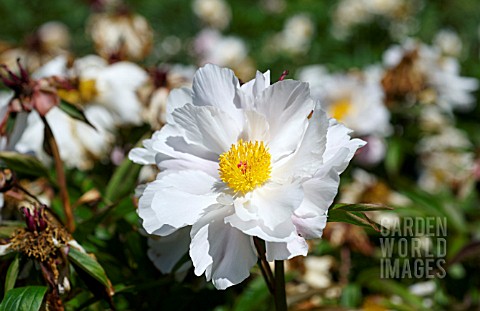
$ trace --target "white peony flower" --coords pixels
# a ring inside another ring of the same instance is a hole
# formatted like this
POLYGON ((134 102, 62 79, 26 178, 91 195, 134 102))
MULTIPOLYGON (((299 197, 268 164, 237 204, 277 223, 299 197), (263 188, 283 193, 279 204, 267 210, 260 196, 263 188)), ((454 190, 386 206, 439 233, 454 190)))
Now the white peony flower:
POLYGON ((172 90, 167 105, 167 124, 150 139, 144 141, 144 148, 135 148, 129 153, 130 160, 143 165, 156 164, 162 171, 155 181, 148 184, 140 198, 138 211, 148 234, 167 236, 189 226, 189 253, 198 276, 204 274, 220 290, 245 280, 257 258, 251 239, 255 236, 266 241, 267 260, 282 260, 307 253, 308 247, 305 239, 321 237, 327 218, 327 211, 337 192, 340 174, 346 167, 357 149, 365 144, 362 140, 349 138, 350 130, 332 119, 328 120, 319 103, 310 98, 308 84, 287 79, 270 85, 269 73, 257 74, 255 79, 241 86, 232 71, 209 64, 196 72, 193 82, 193 88, 172 90))

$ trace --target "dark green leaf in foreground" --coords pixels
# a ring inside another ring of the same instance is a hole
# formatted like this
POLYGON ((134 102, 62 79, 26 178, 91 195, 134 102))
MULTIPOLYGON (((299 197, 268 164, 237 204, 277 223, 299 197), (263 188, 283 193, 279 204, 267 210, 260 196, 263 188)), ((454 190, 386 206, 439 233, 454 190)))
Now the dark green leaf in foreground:
POLYGON ((69 254, 68 252, 68 257, 75 268, 80 269, 86 272, 98 281, 103 285, 108 288, 110 287, 110 283, 106 274, 102 266, 93 258, 87 254, 80 251, 73 247, 70 247, 69 254))
POLYGON ((363 212, 347 211, 340 209, 337 209, 329 211, 328 216, 328 222, 340 222, 347 223, 355 225, 374 229, 376 231, 380 231, 380 225, 376 223, 366 216, 363 212))
POLYGON ((87 124, 93 128, 96 129, 93 124, 90 123, 90 122, 85 115, 82 108, 78 106, 71 103, 65 102, 67 101, 62 100, 59 105, 59 108, 73 118, 81 121, 87 124))
POLYGON ((0 311, 8 311, 12 310, 19 311, 36 311, 40 309, 44 296, 48 288, 44 286, 29 286, 27 287, 15 288, 8 291, 6 294, 4 299, 0 305, 0 311))
POLYGON ((392 210, 393 208, 384 205, 378 204, 367 204, 363 203, 359 204, 339 203, 333 206, 330 210, 330 212, 334 210, 340 210, 354 212, 362 212, 375 211, 388 210, 392 210))
POLYGON ((20 263, 20 259, 18 254, 17 254, 14 259, 11 263, 8 269, 5 281, 5 293, 7 293, 10 289, 14 288, 15 283, 18 275, 20 263))
POLYGON ((38 159, 33 156, 25 154, 21 154, 16 152, 6 151, 2 151, 0 154, 0 158, 8 167, 14 171, 19 173, 23 173, 31 176, 44 177, 49 178, 49 173, 47 169, 38 159))

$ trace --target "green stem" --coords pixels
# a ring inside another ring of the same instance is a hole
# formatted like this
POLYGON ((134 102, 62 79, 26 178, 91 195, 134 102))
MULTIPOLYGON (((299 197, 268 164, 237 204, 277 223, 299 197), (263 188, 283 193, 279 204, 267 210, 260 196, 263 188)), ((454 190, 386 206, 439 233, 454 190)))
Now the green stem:
POLYGON ((275 289, 274 295, 276 311, 287 311, 286 295, 285 286, 284 265, 284 261, 282 260, 275 260, 275 282, 274 291, 275 289))
POLYGON ((257 237, 253 237, 255 247, 257 251, 258 257, 259 255, 259 260, 258 264, 260 269, 262 273, 262 275, 271 294, 274 295, 274 277, 265 256, 265 250, 263 246, 263 242, 257 237))

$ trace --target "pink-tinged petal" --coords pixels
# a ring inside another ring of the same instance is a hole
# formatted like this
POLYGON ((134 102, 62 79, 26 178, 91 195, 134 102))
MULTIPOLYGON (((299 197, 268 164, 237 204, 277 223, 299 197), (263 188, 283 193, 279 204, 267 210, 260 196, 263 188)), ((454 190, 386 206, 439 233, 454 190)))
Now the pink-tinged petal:
POLYGON ((50 110, 51 109, 59 104, 60 100, 60 99, 56 93, 48 91, 40 90, 33 92, 31 102, 32 100, 32 104, 35 109, 41 116, 45 116, 50 110))
POLYGON ((163 236, 168 235, 181 228, 193 224, 201 215, 204 210, 210 205, 216 203, 216 194, 212 193, 212 188, 216 179, 201 171, 182 171, 170 173, 161 173, 154 182, 148 184, 140 198, 138 212, 143 221, 143 226, 148 233, 163 236))
POLYGON ((184 228, 180 229, 168 236, 160 237, 151 236, 148 240, 148 244, 149 248, 147 254, 150 260, 154 263, 155 267, 163 273, 170 273, 179 260, 188 252, 190 241, 190 233, 191 227, 189 226, 184 228))
POLYGON ((317 101, 316 108, 309 121, 307 129, 298 148, 292 156, 283 159, 273 164, 272 173, 272 180, 287 180, 296 177, 305 177, 312 176, 321 165, 326 147, 326 138, 329 122, 325 113, 320 107, 320 105, 317 101))
POLYGON ((219 155, 230 149, 231 145, 236 143, 241 130, 236 125, 236 124, 228 114, 221 110, 215 107, 198 107, 188 104, 180 108, 175 109, 172 115, 175 123, 185 131, 185 138, 187 142, 202 146, 214 153, 219 155))
POLYGON ((308 116, 314 108, 314 103, 310 96, 308 84, 296 81, 289 80, 285 80, 276 83, 264 90, 255 100, 255 106, 257 111, 265 116, 269 124, 271 137, 270 138, 269 147, 274 161, 284 156, 291 154, 297 147, 303 135, 308 123, 308 116))
POLYGON ((233 71, 229 69, 216 66, 217 65, 208 64, 198 70, 194 76, 192 85, 193 91, 193 104, 196 106, 213 106, 227 113, 237 124, 241 124, 241 113, 239 109, 241 104, 237 94, 239 91, 239 82, 233 71))
POLYGON ((258 261, 252 245, 251 237, 232 227, 224 222, 224 218, 233 213, 232 206, 217 205, 210 207, 200 219, 192 226, 191 237, 192 241, 190 245, 190 255, 195 268, 195 274, 198 275, 205 273, 207 281, 211 280, 215 287, 222 290, 239 283, 246 279, 249 276, 251 267, 258 261))
POLYGON ((285 260, 290 259, 297 256, 306 256, 308 252, 308 245, 304 238, 298 236, 294 234, 293 239, 288 242, 266 242, 266 255, 267 261, 281 260, 285 260))

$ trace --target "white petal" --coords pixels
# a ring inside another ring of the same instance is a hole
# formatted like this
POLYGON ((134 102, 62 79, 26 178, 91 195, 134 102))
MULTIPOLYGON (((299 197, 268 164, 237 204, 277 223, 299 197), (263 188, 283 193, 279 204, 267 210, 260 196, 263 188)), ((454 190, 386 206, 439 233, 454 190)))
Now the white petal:
POLYGON ((269 87, 255 100, 255 104, 257 111, 263 114, 266 118, 270 127, 270 136, 269 148, 271 152, 273 160, 275 160, 294 151, 303 136, 308 121, 307 117, 314 108, 314 104, 309 92, 308 84, 296 81, 289 80, 285 80, 276 83, 269 87))
POLYGON ((323 234, 323 229, 325 228, 327 221, 327 215, 305 216, 300 217, 293 215, 293 221, 297 230, 298 234, 300 234, 303 238, 308 239, 320 238, 323 234))
POLYGON ((327 138, 327 131, 329 123, 325 112, 320 107, 318 102, 315 110, 309 121, 308 127, 295 154, 290 157, 285 158, 274 164, 272 170, 272 180, 283 180, 294 177, 301 176, 312 176, 321 165, 324 151, 325 151, 327 138))
POLYGON ((266 242, 266 253, 267 261, 282 260, 287 260, 299 255, 306 256, 308 252, 308 245, 303 237, 295 236, 291 241, 287 242, 266 242))
POLYGON ((185 131, 187 141, 205 147, 218 155, 230 149, 231 145, 236 143, 240 132, 240 130, 230 116, 220 109, 213 107, 198 107, 188 104, 180 108, 175 109, 172 115, 175 123, 185 131))
POLYGON ((275 230, 277 226, 286 221, 290 218, 296 208, 298 208, 303 198, 303 192, 301 186, 298 184, 292 184, 280 185, 272 183, 268 183, 252 192, 252 197, 251 204, 256 207, 257 207, 259 220, 261 220, 270 230, 275 230))
POLYGON ((148 184, 139 201, 139 207, 138 212, 143 221, 143 226, 148 233, 163 236, 168 235, 180 228, 191 225, 198 219, 205 208, 216 202, 216 195, 211 192, 213 185, 216 180, 212 177, 200 171, 182 171, 171 173, 161 173, 154 182, 148 184))
POLYGON ((166 119, 168 123, 174 123, 171 113, 177 108, 183 107, 186 104, 192 104, 192 90, 191 90, 187 88, 181 88, 179 89, 174 89, 170 92, 168 96, 166 109, 167 115, 166 119))
POLYGON ((343 172, 354 155, 357 149, 365 145, 365 141, 358 139, 353 139, 348 135, 351 131, 343 125, 338 123, 334 119, 330 119, 330 126, 328 127, 326 149, 323 157, 325 166, 334 166, 336 171, 339 173, 343 172))
POLYGON ((245 141, 269 141, 270 139, 269 125, 265 117, 257 112, 253 110, 244 111, 244 118, 245 122, 243 131, 239 137, 245 141))
POLYGON ((239 87, 239 82, 231 69, 223 68, 210 64, 208 64, 201 68, 197 71, 194 77, 192 86, 193 90, 193 104, 197 106, 213 106, 226 112, 234 120, 238 122, 241 116, 240 111, 236 108, 240 108, 240 100, 237 96, 237 90, 239 87))
POLYGON ((254 99, 264 91, 270 84, 270 71, 266 71, 263 75, 261 72, 257 71, 255 79, 253 79, 246 83, 241 86, 242 93, 244 96, 242 99, 242 103, 241 108, 249 110, 253 109, 254 99))
MULTIPOLYGON (((147 165, 156 164, 155 157, 159 150, 155 150, 153 147, 154 142, 158 140, 162 140, 162 134, 160 131, 156 131, 152 136, 152 138, 144 140, 142 143, 144 147, 142 148, 134 148, 130 151, 128 156, 130 160, 138 164, 147 165)), ((166 130, 161 129, 164 131, 166 130)))
POLYGON ((190 247, 190 253, 195 269, 195 274, 198 275, 205 273, 207 281, 211 279, 217 289, 225 289, 230 286, 240 283, 249 276, 251 267, 258 261, 251 242, 251 237, 232 227, 224 222, 224 218, 228 215, 232 213, 232 208, 227 206, 217 205, 211 207, 192 227, 191 235, 192 241, 190 247))
POLYGON ((147 254, 150 260, 154 263, 155 267, 163 273, 170 273, 179 260, 188 252, 190 241, 190 231, 191 227, 190 226, 180 229, 168 236, 162 237, 157 237, 153 236, 148 239, 148 244, 149 248, 147 254))
POLYGON ((3 256, 11 252, 10 245, 11 244, 6 244, 4 245, 0 245, 0 256, 3 256))
POLYGON ((143 142, 145 148, 136 148, 131 151, 130 158, 137 163, 142 164, 147 164, 156 163, 160 169, 181 170, 187 169, 200 170, 205 172, 213 177, 218 178, 218 165, 217 161, 218 157, 212 162, 212 153, 202 146, 187 143, 183 140, 184 132, 175 125, 167 124, 161 130, 154 133, 151 139, 143 142))

